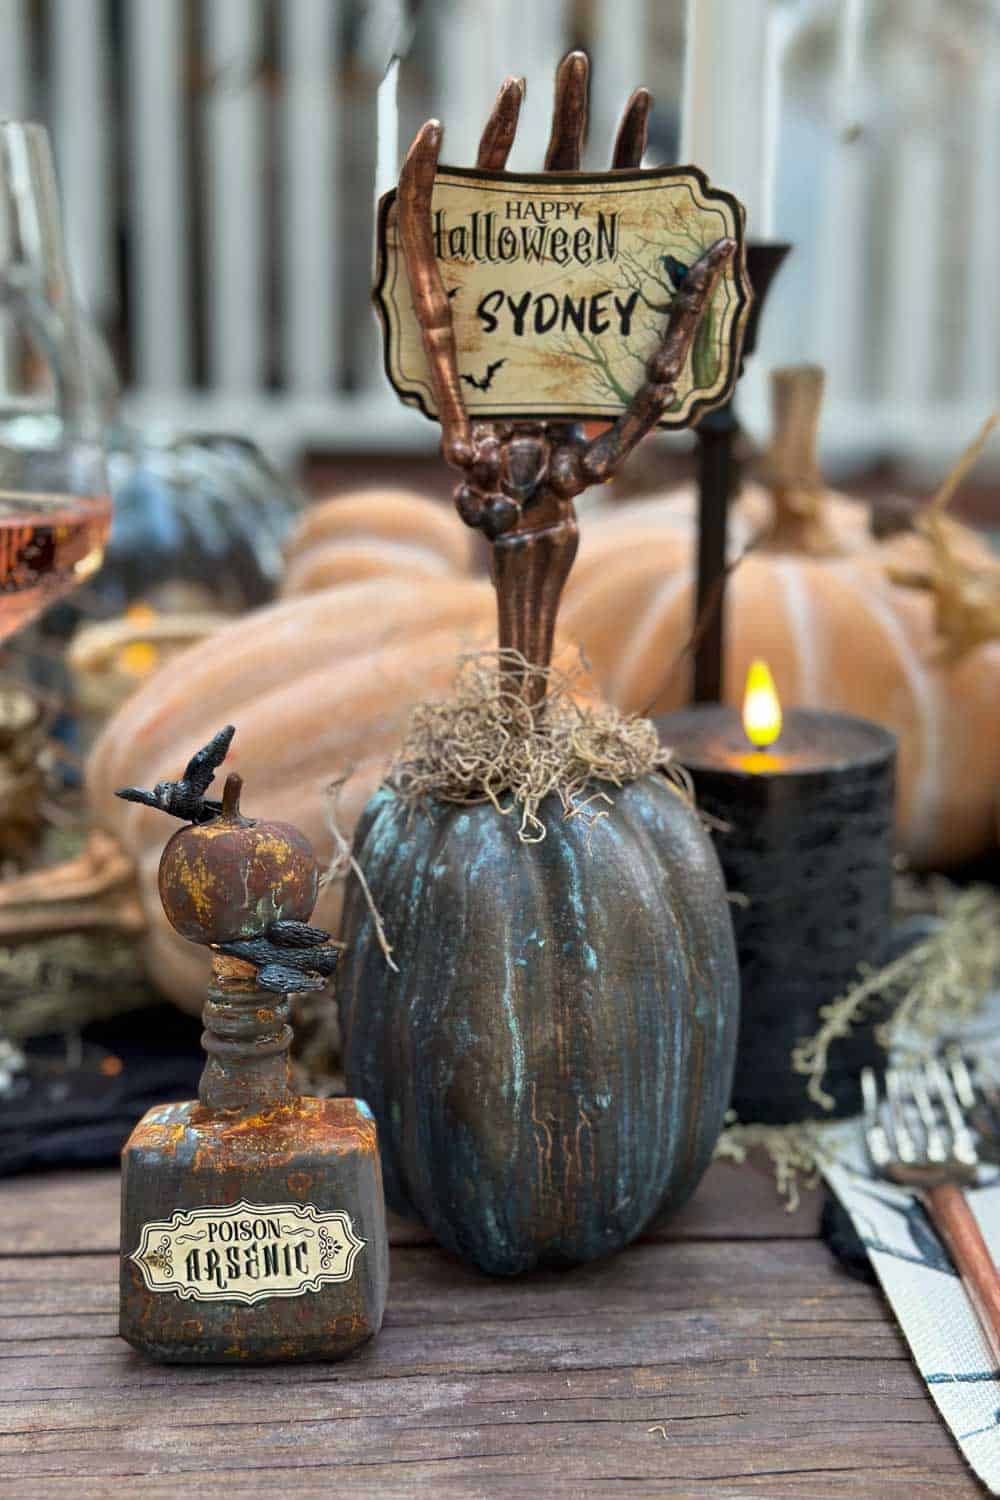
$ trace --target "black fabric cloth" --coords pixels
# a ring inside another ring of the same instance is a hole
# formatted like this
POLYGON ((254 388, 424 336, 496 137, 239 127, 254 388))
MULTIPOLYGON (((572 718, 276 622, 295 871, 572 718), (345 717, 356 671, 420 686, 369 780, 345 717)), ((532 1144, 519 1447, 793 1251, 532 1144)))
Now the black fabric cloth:
POLYGON ((43 1038, 26 1045, 27 1069, 15 1075, 12 1086, 0 1095, 0 1176, 47 1168, 97 1166, 115 1162, 131 1129, 150 1106, 195 1097, 204 1059, 200 1049, 201 1023, 167 1005, 157 1005, 86 1028, 80 1046, 68 1047, 64 1036, 43 1038))
POLYGON ((822 1208, 820 1230, 822 1239, 847 1273, 856 1279, 877 1285, 877 1277, 866 1248, 857 1233, 850 1216, 832 1192, 827 1188, 822 1208))

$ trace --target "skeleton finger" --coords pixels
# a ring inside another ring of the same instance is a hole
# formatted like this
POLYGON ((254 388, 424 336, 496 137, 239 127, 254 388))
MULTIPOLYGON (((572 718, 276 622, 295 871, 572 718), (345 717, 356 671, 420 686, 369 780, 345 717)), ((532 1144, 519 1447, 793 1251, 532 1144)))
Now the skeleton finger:
POLYGON ((477 168, 493 171, 503 171, 515 138, 525 87, 524 79, 511 76, 506 79, 500 88, 495 105, 480 140, 477 156, 477 168))
POLYGON ((633 92, 626 106, 616 137, 612 157, 612 170, 618 171, 640 167, 646 149, 648 137, 648 119, 652 101, 649 91, 641 86, 633 92))
POLYGON ((674 396, 677 381, 687 359, 699 325, 720 277, 736 250, 736 240, 724 238, 715 242, 690 268, 672 302, 662 338, 647 365, 646 379, 620 418, 584 449, 577 474, 566 478, 583 486, 595 482, 603 482, 660 418, 674 396))
POLYGON ((586 54, 581 51, 568 53, 557 69, 551 133, 544 164, 546 171, 577 171, 580 167, 581 152, 587 124, 587 98, 589 63, 586 54))
POLYGON ((441 123, 433 120, 426 123, 417 134, 404 163, 397 195, 398 229, 415 311, 421 331, 442 428, 442 450, 447 463, 462 469, 471 461, 472 453, 468 420, 460 392, 455 341, 450 306, 444 289, 435 253, 431 219, 431 201, 442 135, 441 123))

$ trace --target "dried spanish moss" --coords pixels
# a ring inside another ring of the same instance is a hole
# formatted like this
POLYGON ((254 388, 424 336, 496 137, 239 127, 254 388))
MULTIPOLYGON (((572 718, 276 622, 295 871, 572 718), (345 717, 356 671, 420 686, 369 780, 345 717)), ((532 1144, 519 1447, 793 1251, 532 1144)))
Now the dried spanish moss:
POLYGON ((794 1213, 801 1203, 800 1188, 811 1189, 819 1184, 819 1160, 822 1154, 820 1127, 813 1122, 803 1121, 784 1126, 729 1123, 717 1141, 714 1154, 715 1159, 724 1159, 743 1164, 750 1150, 762 1149, 771 1161, 778 1195, 785 1201, 787 1213, 794 1213))
MULTIPOLYGON (((823 1088, 829 1050, 833 1042, 847 1035, 873 1002, 897 999, 893 1013, 875 1031, 876 1040, 887 1050, 903 1036, 911 1047, 922 1039, 931 1054, 983 1005, 1000 972, 1000 896, 993 888, 980 886, 961 890, 938 878, 916 898, 912 889, 904 889, 904 904, 926 912, 929 899, 941 918, 941 927, 894 962, 866 975, 849 992, 820 1010, 821 1028, 814 1037, 800 1044, 793 1052, 792 1068, 809 1077, 808 1094, 821 1107, 830 1109, 834 1102, 823 1088)), ((732 1114, 716 1146, 715 1157, 742 1163, 750 1150, 761 1149, 771 1161, 776 1189, 791 1214, 800 1204, 800 1189, 815 1186, 823 1159, 830 1149, 824 1144, 827 1125, 812 1120, 781 1126, 739 1123, 732 1114)))
POLYGON ((388 967, 398 973, 398 967, 392 957, 392 947, 389 943, 381 914, 376 906, 363 870, 340 826, 338 814, 339 795, 351 773, 346 773, 326 786, 324 793, 327 823, 334 843, 334 854, 320 881, 321 887, 342 879, 350 872, 354 874, 360 886, 372 917, 378 942, 388 967))
POLYGON ((655 771, 663 771, 682 795, 691 796, 690 782, 669 751, 660 745, 654 724, 642 718, 626 717, 607 704, 588 701, 581 695, 583 667, 570 672, 545 668, 546 693, 543 708, 531 708, 516 691, 506 690, 504 668, 528 668, 523 656, 514 651, 476 652, 462 657, 453 696, 443 702, 422 704, 414 709, 404 742, 386 778, 401 797, 415 807, 434 800, 463 804, 491 802, 501 815, 519 817, 518 837, 526 844, 543 841, 547 829, 539 813, 545 798, 558 797, 565 818, 582 817, 590 827, 606 816, 613 799, 604 788, 620 787, 655 771))
POLYGON ((814 1036, 796 1046, 792 1055, 793 1071, 808 1077, 807 1095, 823 1109, 833 1108, 834 1100, 823 1087, 830 1046, 850 1032, 874 1002, 899 998, 890 1016, 875 1030, 876 1039, 886 1050, 904 1027, 908 1035, 925 1040, 928 1051, 935 1049, 944 1031, 952 1031, 981 1006, 1000 972, 1000 895, 991 887, 975 886, 953 893, 945 906, 940 927, 897 959, 878 970, 866 969, 856 986, 819 1010, 821 1026, 814 1036))

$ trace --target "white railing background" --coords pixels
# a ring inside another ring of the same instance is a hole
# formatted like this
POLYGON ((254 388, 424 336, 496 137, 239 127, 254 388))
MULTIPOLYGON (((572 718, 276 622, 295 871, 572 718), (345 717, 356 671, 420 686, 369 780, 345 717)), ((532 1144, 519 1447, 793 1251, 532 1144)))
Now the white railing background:
MULTIPOLYGON (((398 404, 382 379, 368 297, 375 176, 390 174, 418 121, 435 112, 446 121, 446 159, 469 159, 499 79, 508 71, 527 72, 529 87, 522 132, 510 165, 536 166, 545 140, 553 66, 569 44, 586 44, 594 57, 589 165, 600 165, 625 95, 637 80, 650 83, 659 100, 661 146, 676 140, 684 35, 683 0, 428 0, 397 78, 377 93, 394 30, 394 6, 358 0, 0 0, 0 115, 43 117, 52 128, 75 276, 87 304, 112 341, 126 375, 126 410, 138 419, 248 431, 281 459, 309 449, 364 451, 432 447, 436 430, 398 404)), ((737 38, 721 51, 721 107, 751 109, 740 83, 740 27, 769 25, 770 73, 782 86, 761 108, 780 142, 775 227, 796 245, 767 311, 759 357, 745 379, 740 401, 751 428, 764 429, 767 366, 792 359, 819 359, 831 372, 825 446, 833 457, 898 456, 916 466, 937 466, 954 452, 996 400, 1000 370, 1000 16, 993 0, 705 0, 720 8, 737 38)))

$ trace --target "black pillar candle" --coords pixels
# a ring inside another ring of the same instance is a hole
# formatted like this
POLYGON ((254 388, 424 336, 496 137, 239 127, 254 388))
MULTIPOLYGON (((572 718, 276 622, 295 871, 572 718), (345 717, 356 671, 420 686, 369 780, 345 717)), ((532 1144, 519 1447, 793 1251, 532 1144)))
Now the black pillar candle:
MULTIPOLYGON (((692 775, 700 808, 723 825, 713 833, 730 895, 741 970, 741 1026, 732 1104, 742 1122, 780 1123, 823 1114, 806 1096, 806 1078, 791 1071, 792 1047, 819 1029, 819 1008, 845 991, 857 977, 859 962, 879 963, 890 935, 895 743, 892 733, 867 720, 809 709, 788 710, 779 739, 767 751, 755 750, 746 736, 736 708, 702 704, 658 719, 660 737, 692 775)), ((850 1113, 859 1107, 858 1072, 875 1051, 870 1026, 835 1045, 824 1086, 835 1097, 837 1113, 850 1113)))

